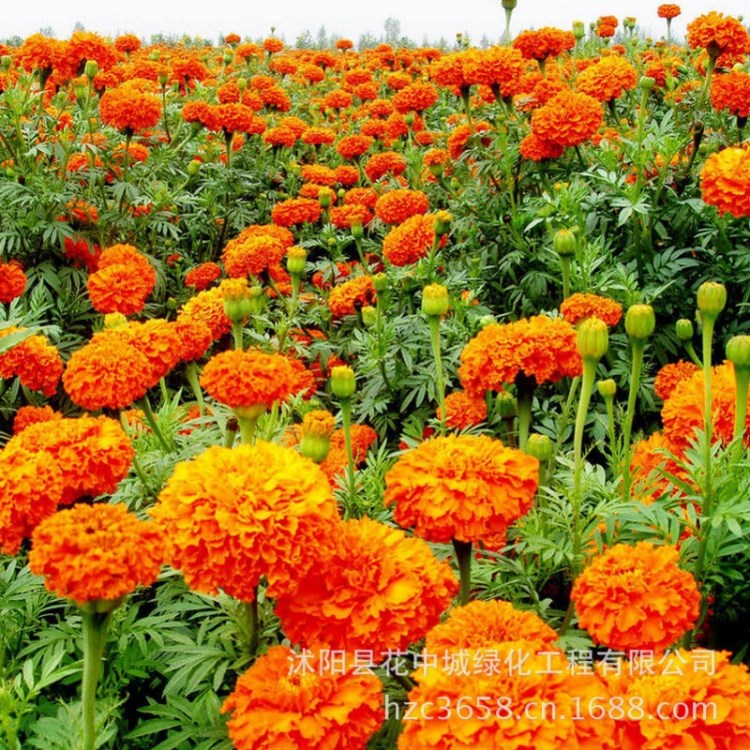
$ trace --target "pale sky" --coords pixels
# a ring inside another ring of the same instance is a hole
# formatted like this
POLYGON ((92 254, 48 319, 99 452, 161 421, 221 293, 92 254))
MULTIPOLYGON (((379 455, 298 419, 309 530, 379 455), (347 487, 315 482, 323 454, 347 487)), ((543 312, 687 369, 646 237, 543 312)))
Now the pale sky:
MULTIPOLYGON (((272 26, 291 44, 300 32, 308 28, 314 36, 320 26, 356 42, 360 34, 368 31, 380 36, 386 17, 400 19, 402 33, 419 43, 426 37, 433 41, 443 37, 452 42, 457 31, 468 33, 476 43, 485 34, 491 39, 500 38, 505 20, 499 0, 319 0, 132 0, 74 0, 0 0, 0 39, 15 35, 26 36, 44 27, 51 27, 59 38, 68 37, 77 21, 83 23, 87 30, 108 34, 131 32, 147 37, 154 33, 199 35, 215 40, 220 33, 236 32, 242 36, 261 37, 268 35, 272 26)), ((569 3, 544 0, 519 0, 510 29, 514 35, 525 28, 549 25, 569 29, 573 20, 594 21, 599 15, 634 16, 644 30, 656 36, 664 34, 664 21, 655 15, 660 0, 578 0, 569 3)), ((673 21, 673 34, 683 35, 688 21, 712 9, 735 16, 745 13, 750 21, 750 7, 746 0, 689 0, 679 3, 683 14, 673 21)))

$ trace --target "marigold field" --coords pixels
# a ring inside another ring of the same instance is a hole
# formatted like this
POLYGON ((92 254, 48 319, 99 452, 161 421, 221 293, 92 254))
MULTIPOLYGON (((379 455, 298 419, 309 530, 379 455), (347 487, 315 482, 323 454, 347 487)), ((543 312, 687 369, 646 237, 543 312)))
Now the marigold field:
POLYGON ((9 750, 470 750, 747 750, 750 746, 750 311, 750 36, 742 20, 714 12, 689 20, 684 41, 670 33, 678 5, 653 8, 663 38, 644 39, 629 18, 509 33, 515 0, 505 0, 506 41, 488 48, 357 48, 344 38, 331 49, 297 49, 276 38, 225 37, 218 46, 143 43, 132 34, 109 39, 82 30, 63 41, 36 35, 0 50, 0 746, 9 750))

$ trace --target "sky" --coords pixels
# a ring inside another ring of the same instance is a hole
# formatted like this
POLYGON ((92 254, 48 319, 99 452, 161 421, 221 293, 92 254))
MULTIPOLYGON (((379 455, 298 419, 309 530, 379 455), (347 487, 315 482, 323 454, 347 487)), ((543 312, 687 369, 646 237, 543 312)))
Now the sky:
MULTIPOLYGON (((221 34, 233 32, 254 38, 269 35, 272 27, 292 45, 302 31, 309 30, 314 36, 322 24, 331 33, 356 40, 364 33, 382 34, 384 21, 390 17, 400 20, 402 33, 420 44, 425 38, 435 42, 442 37, 452 43, 457 32, 467 33, 477 43, 485 34, 490 40, 500 39, 504 25, 504 14, 499 0, 300 0, 103 0, 21 0, 0 0, 0 39, 18 35, 23 37, 49 26, 60 39, 69 36, 78 21, 87 29, 107 35, 129 32, 146 38, 155 33, 197 35, 214 40, 221 34)), ((664 21, 655 15, 660 0, 578 0, 574 3, 544 0, 518 0, 511 26, 513 35, 524 29, 548 25, 569 29, 573 20, 594 21, 599 15, 634 16, 645 33, 658 36, 664 33, 664 21)), ((750 22, 750 6, 746 0, 678 0, 683 14, 673 22, 673 35, 683 35, 688 21, 713 9, 736 17, 745 11, 750 22)))

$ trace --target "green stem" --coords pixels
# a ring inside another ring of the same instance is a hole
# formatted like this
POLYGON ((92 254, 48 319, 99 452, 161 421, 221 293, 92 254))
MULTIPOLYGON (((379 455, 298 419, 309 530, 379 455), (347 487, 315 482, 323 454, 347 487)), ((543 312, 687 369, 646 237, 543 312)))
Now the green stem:
POLYGON ((227 421, 225 430, 224 443, 224 448, 233 448, 237 433, 238 421, 235 417, 227 421))
POLYGON ((703 365, 702 361, 698 356, 693 346, 692 342, 688 341, 684 341, 684 347, 690 358, 698 367, 702 367, 703 365))
POLYGON ((570 256, 565 255, 560 257, 562 272, 563 294, 563 299, 567 299, 570 295, 570 278, 571 260, 570 256))
POLYGON ((156 436, 157 440, 165 452, 169 453, 173 450, 172 446, 168 443, 160 429, 153 411, 147 397, 145 396, 136 402, 137 406, 144 412, 144 417, 153 434, 156 436))
POLYGON ((525 450, 530 430, 532 415, 533 392, 537 382, 533 376, 530 377, 520 372, 516 377, 517 395, 518 423, 518 445, 521 450, 525 450))
POLYGON ((83 729, 83 750, 94 750, 96 743, 96 690, 100 675, 108 627, 111 613, 82 612, 83 644, 83 670, 82 693, 83 729))
POLYGON ((255 436, 257 424, 257 418, 238 417, 241 438, 244 445, 252 445, 255 441, 255 436))
POLYGON ((458 600, 459 606, 464 606, 470 602, 471 596, 471 576, 472 554, 472 543, 468 542, 460 541, 454 538, 452 541, 458 564, 460 579, 460 588, 458 600))
POLYGON ((734 366, 736 391, 735 404, 735 416, 733 436, 734 443, 733 454, 733 460, 736 462, 741 458, 744 451, 744 436, 746 429, 747 403, 748 389, 750 385, 750 368, 743 366, 734 366))
POLYGON ((169 402, 169 393, 166 382, 165 378, 161 376, 160 381, 160 389, 163 403, 165 404, 169 402))
POLYGON ((234 347, 235 349, 240 350, 244 349, 243 321, 232 321, 232 332, 234 347))
POLYGON ((199 412, 201 416, 205 416, 206 410, 202 389, 199 383, 199 368, 195 362, 191 362, 187 364, 186 373, 186 378, 190 386, 199 407, 199 412))
POLYGON ((446 430, 446 423, 447 415, 445 401, 445 385, 440 343, 440 316, 431 315, 428 320, 430 328, 432 349, 436 367, 437 379, 436 386, 438 403, 440 410, 440 434, 445 436, 446 430))
POLYGON ((257 594, 258 596, 258 589, 256 586, 255 593, 255 597, 252 602, 245 602, 243 605, 247 627, 248 635, 248 645, 251 656, 254 656, 257 652, 259 641, 259 612, 257 594))
POLYGON ((623 430, 623 464, 622 469, 624 492, 624 499, 630 498, 631 475, 630 476, 631 433, 640 381, 645 344, 645 340, 632 339, 632 356, 631 375, 627 408, 623 430))
POLYGON ((352 514, 352 509, 356 507, 355 468, 351 436, 351 399, 346 398, 341 400, 342 424, 344 435, 347 458, 347 483, 348 499, 344 509, 344 520, 348 520, 352 514))
POLYGON ((570 420, 570 415, 578 387, 581 381, 581 377, 575 377, 571 382, 570 390, 561 414, 559 422, 558 433, 555 446, 555 454, 559 454, 567 427, 570 420))

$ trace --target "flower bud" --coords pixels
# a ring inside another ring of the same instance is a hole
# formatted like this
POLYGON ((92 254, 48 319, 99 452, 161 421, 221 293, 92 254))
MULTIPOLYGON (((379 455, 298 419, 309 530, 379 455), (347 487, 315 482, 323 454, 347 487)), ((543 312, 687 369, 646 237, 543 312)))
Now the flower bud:
POLYGON ((675 329, 677 337, 680 341, 688 341, 692 339, 694 334, 694 330, 693 323, 688 319, 684 318, 678 320, 675 325, 675 329))
POLYGON ((382 292, 387 290, 389 285, 389 280, 385 273, 381 272, 372 277, 372 281, 373 287, 376 292, 382 292))
POLYGON ((648 76, 644 76, 640 78, 639 85, 642 91, 650 91, 654 89, 657 81, 653 78, 648 76))
POLYGON ((356 377, 353 369, 347 366, 337 366, 332 369, 330 379, 332 392, 338 399, 348 399, 352 397, 356 391, 356 377))
POLYGON ((642 304, 632 305, 626 312, 625 321, 626 332, 631 339, 639 341, 643 341, 649 337, 653 332, 655 328, 655 314, 653 309, 650 305, 642 304))
POLYGON ((611 379, 602 380, 598 382, 597 387, 600 396, 605 399, 609 399, 614 398, 617 388, 615 380, 611 379))
POLYGON ((249 296, 248 309, 251 314, 256 314, 262 311, 263 307, 264 307, 266 298, 265 293, 262 287, 256 285, 249 288, 249 296))
POLYGON ((307 252, 304 248, 297 246, 292 246, 287 252, 287 269, 290 275, 300 277, 304 274, 306 265, 307 252))
POLYGON ((158 73, 157 79, 159 84, 162 88, 165 88, 169 82, 169 71, 166 69, 160 69, 158 73))
POLYGON ((716 282, 705 282, 698 288, 697 299, 698 308, 700 311, 702 320, 714 322, 726 304, 727 295, 726 288, 723 284, 716 282))
POLYGON ((726 345, 726 353, 727 357, 737 369, 741 368, 750 369, 750 336, 746 335, 739 335, 731 338, 726 345))
POLYGON ((517 4, 517 0, 501 0, 502 7, 506 10, 512 10, 516 8, 517 4))
POLYGON ((526 446, 526 453, 529 455, 538 459, 540 463, 545 463, 551 459, 553 451, 553 444, 549 437, 538 433, 534 433, 529 436, 526 446))
POLYGON ((149 54, 149 59, 152 61, 159 61, 161 56, 160 52, 157 50, 152 50, 149 54))
POLYGON ((0 58, 0 67, 6 71, 10 69, 12 62, 12 57, 9 55, 2 55, 0 58))
POLYGON ((577 345, 579 353, 584 360, 598 362, 604 355, 608 348, 608 327, 600 318, 592 317, 583 320, 578 326, 577 341, 577 345))
POLYGON ((362 307, 361 312, 363 322, 366 326, 370 327, 376 324, 377 320, 377 312, 376 308, 370 305, 365 305, 367 306, 362 307))
POLYGON ((422 312, 431 317, 440 317, 446 314, 449 309, 449 303, 448 292, 445 286, 438 284, 431 284, 423 288, 422 305, 422 312))
POLYGON ((199 159, 193 159, 188 163, 187 171, 189 176, 193 176, 197 175, 201 167, 202 163, 199 159))
POLYGON ((239 77, 236 81, 238 89, 241 93, 246 89, 247 85, 247 79, 243 77, 239 77))
POLYGON ((115 312, 104 315, 104 329, 114 329, 122 327, 127 324, 127 319, 124 314, 115 312))
POLYGON ((445 235, 449 232, 452 219, 451 214, 447 211, 441 210, 436 213, 435 218, 435 233, 437 237, 441 237, 445 235))
POLYGON ((303 455, 320 464, 328 455, 330 448, 330 438, 335 426, 334 416, 325 410, 314 410, 309 412, 304 416, 301 428, 300 451, 303 455))
POLYGON ((98 63, 94 60, 87 60, 85 64, 84 72, 87 77, 91 80, 98 74, 99 70, 98 63))
POLYGON ((319 203, 322 208, 326 209, 330 207, 332 202, 332 196, 331 191, 326 189, 327 190, 320 190, 318 195, 318 199, 319 203))
POLYGON ((573 21, 572 31, 573 35, 576 40, 580 40, 584 38, 585 34, 585 27, 583 21, 573 21))
POLYGON ((363 239, 364 231, 362 223, 358 221, 359 222, 353 222, 350 227, 350 230, 353 237, 357 241, 363 239))
POLYGON ((517 400, 509 391, 500 391, 497 395, 496 400, 498 413, 502 419, 507 420, 513 419, 517 414, 517 400))
POLYGON ((571 229, 563 228, 556 231, 553 237, 553 247, 558 254, 563 257, 569 257, 575 254, 577 247, 577 239, 575 234, 571 229))

